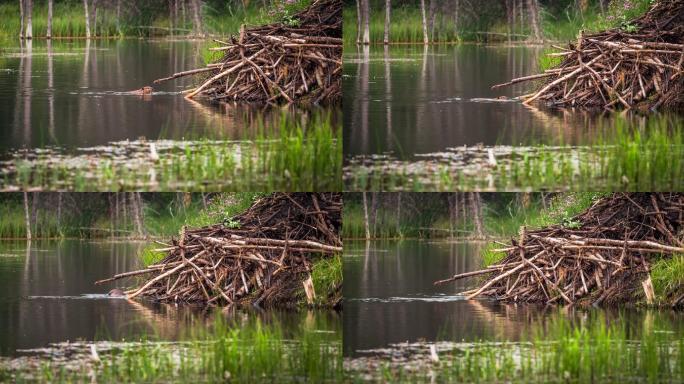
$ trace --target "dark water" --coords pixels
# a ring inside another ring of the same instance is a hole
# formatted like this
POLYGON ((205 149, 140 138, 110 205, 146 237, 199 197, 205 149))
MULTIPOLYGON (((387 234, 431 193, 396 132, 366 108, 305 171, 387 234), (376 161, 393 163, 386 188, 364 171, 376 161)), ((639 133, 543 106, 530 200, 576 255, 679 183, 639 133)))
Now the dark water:
POLYGON ((670 311, 622 310, 576 310, 526 305, 500 304, 486 299, 466 300, 457 293, 473 287, 477 281, 472 278, 436 287, 432 282, 450 277, 454 274, 475 270, 481 265, 480 252, 485 243, 461 242, 393 241, 359 242, 346 241, 344 263, 344 313, 343 328, 345 356, 356 356, 364 350, 386 347, 394 343, 428 341, 450 341, 517 340, 526 332, 530 335, 540 322, 549 321, 555 316, 563 316, 581 322, 592 312, 600 312, 607 319, 626 321, 629 329, 673 332, 673 337, 684 335, 684 314, 670 311))
POLYGON ((544 53, 542 48, 465 45, 449 46, 438 45, 427 48, 412 46, 352 48, 345 51, 343 88, 344 102, 344 150, 346 156, 392 152, 396 157, 409 158, 415 154, 431 153, 462 145, 517 145, 531 142, 554 143, 574 143, 583 140, 595 130, 599 117, 591 114, 566 111, 541 110, 508 100, 494 100, 500 96, 514 97, 530 92, 530 85, 526 84, 495 90, 490 89, 492 85, 506 82, 513 78, 538 73, 538 59, 544 53))
POLYGON ((13 45, 0 48, 0 152, 24 147, 35 148, 51 145, 69 148, 94 146, 127 139, 194 139, 201 138, 246 139, 253 136, 262 122, 265 126, 275 125, 284 111, 280 108, 268 108, 246 105, 222 104, 218 105, 185 100, 179 92, 190 87, 197 79, 185 78, 156 85, 153 96, 138 96, 125 93, 151 84, 153 80, 168 76, 173 73, 203 66, 202 50, 208 43, 192 41, 161 41, 127 39, 121 40, 68 41, 58 40, 50 43, 39 39, 23 46, 13 45))
MULTIPOLYGON (((0 242, 0 355, 17 355, 17 349, 39 348, 58 341, 135 340, 140 338, 173 340, 190 332, 191 327, 210 322, 216 312, 200 308, 109 298, 105 294, 114 287, 124 287, 133 283, 131 279, 95 286, 94 281, 140 267, 138 254, 145 244, 137 242, 91 242, 71 240, 57 242, 33 241, 29 248, 25 242, 0 242)), ((241 311, 231 310, 223 312, 229 321, 241 322, 258 317, 267 322, 274 321, 281 325, 285 337, 301 325, 339 334, 341 320, 336 313, 321 312, 241 311)))

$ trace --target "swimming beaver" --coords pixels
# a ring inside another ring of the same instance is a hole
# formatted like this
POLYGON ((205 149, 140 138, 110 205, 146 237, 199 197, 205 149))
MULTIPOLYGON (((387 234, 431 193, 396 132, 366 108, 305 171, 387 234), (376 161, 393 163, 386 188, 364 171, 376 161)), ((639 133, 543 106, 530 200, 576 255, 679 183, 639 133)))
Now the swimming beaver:
POLYGON ((132 94, 139 95, 150 95, 153 93, 154 89, 150 86, 145 86, 140 89, 133 91, 129 92, 132 94))
POLYGON ((114 288, 108 292, 108 296, 115 297, 125 297, 126 295, 124 291, 118 288, 114 288))

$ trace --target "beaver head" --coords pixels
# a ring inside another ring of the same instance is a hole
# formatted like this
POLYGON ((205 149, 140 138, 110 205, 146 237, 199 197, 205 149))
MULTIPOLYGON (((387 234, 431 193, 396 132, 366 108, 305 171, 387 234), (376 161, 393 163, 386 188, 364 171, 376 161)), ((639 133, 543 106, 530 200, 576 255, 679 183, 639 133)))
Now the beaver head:
POLYGON ((114 288, 108 292, 108 296, 117 297, 125 297, 126 295, 124 291, 118 288, 114 288))
POLYGON ((141 90, 143 95, 153 94, 151 93, 155 90, 150 86, 144 86, 141 90))

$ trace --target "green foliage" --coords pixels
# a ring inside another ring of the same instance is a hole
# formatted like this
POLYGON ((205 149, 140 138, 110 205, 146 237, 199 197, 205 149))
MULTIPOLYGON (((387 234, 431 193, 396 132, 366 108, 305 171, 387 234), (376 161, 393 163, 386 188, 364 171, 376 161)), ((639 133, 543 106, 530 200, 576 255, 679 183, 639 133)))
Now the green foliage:
MULTIPOLYGON (((277 322, 265 322, 257 318, 249 322, 237 323, 225 319, 225 315, 218 311, 210 316, 212 322, 208 325, 201 323, 185 334, 181 335, 179 343, 159 343, 148 340, 126 346, 120 351, 110 354, 101 354, 101 362, 90 369, 84 364, 73 369, 65 370, 59 365, 46 364, 40 372, 30 372, 31 376, 39 373, 38 381, 53 382, 80 382, 94 380, 101 382, 317 382, 334 382, 342 379, 341 338, 337 332, 320 332, 316 329, 309 329, 305 324, 286 333, 286 328, 277 322)), ((29 379, 20 374, 18 381, 29 379)))
POLYGON ((240 224, 232 218, 249 208, 257 199, 265 195, 264 193, 252 192, 241 192, 239 193, 231 193, 219 194, 212 197, 206 209, 203 209, 188 218, 185 223, 188 227, 201 227, 219 223, 223 223, 232 228, 237 228, 240 224))
POLYGON ((656 300, 662 304, 668 304, 669 299, 675 298, 684 293, 684 255, 675 255, 671 257, 661 257, 651 266, 651 278, 656 296, 656 300))
POLYGON ((329 299, 333 298, 338 295, 343 280, 342 259, 342 255, 336 254, 331 257, 326 257, 320 258, 312 263, 312 270, 311 274, 316 294, 317 305, 324 306, 329 306, 329 299))
POLYGON ((158 245, 148 245, 140 252, 140 257, 143 263, 144 267, 147 267, 153 264, 160 262, 166 255, 165 253, 156 251, 154 250, 158 248, 158 245))
POLYGON ((656 383, 661 382, 678 382, 684 380, 684 339, 672 336, 673 331, 657 329, 645 330, 636 335, 627 328, 629 319, 622 315, 610 320, 601 313, 587 312, 580 322, 571 321, 561 312, 544 322, 535 322, 533 332, 522 336, 520 341, 496 342, 482 341, 470 344, 464 343, 453 351, 439 353, 440 363, 425 365, 420 369, 410 371, 397 366, 391 367, 379 363, 372 373, 375 377, 382 377, 385 382, 427 383, 436 381, 443 382, 505 382, 517 383, 538 382, 564 382, 568 383, 632 381, 656 383))

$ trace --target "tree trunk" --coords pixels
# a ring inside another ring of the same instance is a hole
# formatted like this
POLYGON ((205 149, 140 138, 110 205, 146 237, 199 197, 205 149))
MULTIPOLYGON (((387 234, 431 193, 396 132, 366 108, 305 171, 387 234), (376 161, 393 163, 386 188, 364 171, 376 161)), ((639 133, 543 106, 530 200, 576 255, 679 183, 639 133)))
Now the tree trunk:
POLYGON ((363 0, 364 27, 363 28, 363 45, 370 45, 370 0, 363 0))
POLYGON ((121 0, 117 0, 116 7, 116 23, 117 33, 120 35, 122 35, 121 28, 121 0))
POLYGON ((28 39, 32 39, 32 16, 33 0, 26 0, 26 25, 25 38, 28 39))
POLYGON ((139 192, 132 192, 130 195, 130 202, 132 210, 135 227, 136 234, 142 238, 143 233, 142 224, 142 208, 139 204, 139 192))
POLYGON ((201 12, 201 7, 200 0, 191 0, 192 9, 193 15, 193 21, 195 33, 198 37, 203 35, 203 30, 201 12))
POLYGON ((434 33, 435 26, 436 8, 436 1, 434 0, 430 0, 429 7, 429 14, 428 19, 429 27, 429 31, 432 42, 433 41, 435 40, 434 33))
POLYGON ((470 194, 472 217, 475 228, 475 237, 479 239, 484 238, 484 233, 482 215, 482 211, 481 198, 479 192, 472 192, 470 194))
POLYGON ((427 28, 427 22, 425 4, 425 0, 420 0, 422 19, 423 37, 424 37, 423 41, 425 45, 429 44, 429 40, 427 28))
POLYGON ((460 12, 460 0, 454 0, 454 30, 457 37, 459 32, 460 12))
POLYGON ((401 203, 402 197, 402 192, 397 192, 397 201, 396 218, 397 226, 396 231, 398 235, 401 235, 401 211, 402 201, 401 203))
POLYGON ((90 15, 88 1, 90 0, 83 0, 84 7, 85 23, 86 34, 86 38, 89 39, 91 38, 90 21, 90 15))
POLYGON ((540 18, 538 0, 527 0, 531 26, 532 28, 533 36, 532 36, 535 42, 539 42, 543 41, 543 38, 540 25, 540 18))
POLYGON ((20 6, 20 39, 24 39, 25 21, 25 16, 24 1, 26 0, 19 0, 20 6))
POLYGON ((372 232, 374 236, 377 236, 377 218, 379 201, 379 197, 377 192, 372 192, 371 197, 371 216, 372 228, 372 232))
POLYGON ((46 37, 47 39, 51 39, 52 35, 52 29, 53 9, 53 4, 54 0, 48 0, 48 7, 47 26, 46 37))
POLYGON ((369 224, 368 209, 367 194, 368 193, 364 192, 362 193, 363 197, 364 215, 364 219, 365 233, 366 239, 370 239, 370 229, 369 224))
POLYGON ((26 232, 26 236, 27 240, 32 240, 31 225, 29 213, 28 193, 24 191, 23 195, 24 199, 25 220, 26 232))
POLYGON ((458 220, 458 193, 450 193, 448 196, 449 213, 450 233, 453 238, 456 229, 456 225, 458 220))
POLYGON ((385 45, 389 44, 390 33, 391 17, 391 0, 386 0, 385 3, 385 16, 384 37, 383 42, 385 45))
POLYGON ((57 226, 61 233, 61 226, 62 206, 62 196, 63 192, 58 192, 57 195, 58 200, 57 201, 57 226))
POLYGON ((357 36, 356 43, 361 45, 362 41, 363 18, 361 3, 364 0, 356 0, 357 14, 357 36))

